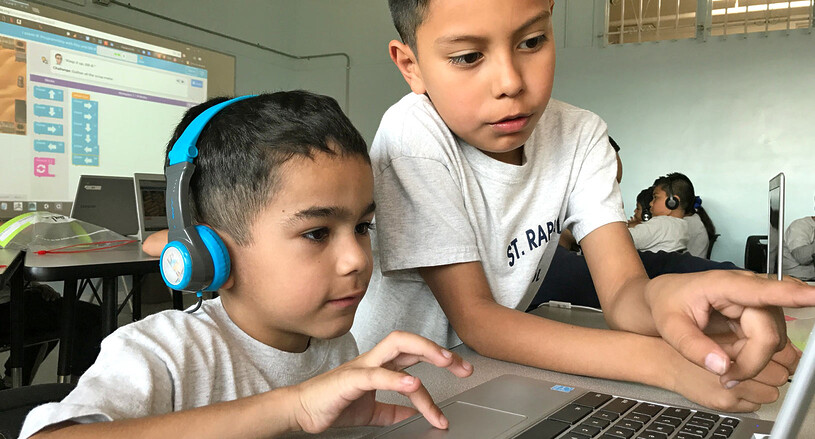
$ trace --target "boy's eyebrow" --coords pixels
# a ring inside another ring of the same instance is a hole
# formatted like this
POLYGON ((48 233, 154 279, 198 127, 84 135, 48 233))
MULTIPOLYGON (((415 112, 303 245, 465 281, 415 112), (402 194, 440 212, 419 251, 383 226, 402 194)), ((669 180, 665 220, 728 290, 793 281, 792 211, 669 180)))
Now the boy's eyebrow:
MULTIPOLYGON (((450 35, 440 37, 435 40, 435 45, 450 45, 461 42, 482 43, 487 39, 484 37, 473 35, 450 35)), ((531 18, 518 28, 513 34, 517 34, 522 32, 527 28, 538 22, 545 22, 550 19, 551 14, 547 9, 541 13, 531 18)))
MULTIPOLYGON (((352 212, 346 208, 337 206, 314 206, 297 212, 290 217, 287 222, 291 224, 303 220, 317 218, 327 218, 331 217, 342 218, 351 218, 354 216, 352 212)), ((371 213, 375 211, 375 203, 371 202, 362 213, 363 216, 371 213)))

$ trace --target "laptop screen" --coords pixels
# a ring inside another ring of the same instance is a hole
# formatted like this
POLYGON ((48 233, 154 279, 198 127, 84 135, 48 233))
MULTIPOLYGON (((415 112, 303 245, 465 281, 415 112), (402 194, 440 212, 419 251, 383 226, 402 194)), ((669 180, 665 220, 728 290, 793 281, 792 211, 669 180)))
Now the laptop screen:
POLYGON ((769 220, 768 243, 768 250, 767 271, 768 275, 776 275, 780 281, 782 275, 781 264, 782 254, 780 250, 783 238, 784 216, 784 203, 785 177, 782 172, 769 181, 769 220))
POLYGON ((166 184, 163 174, 136 174, 135 176, 137 187, 137 202, 139 205, 141 225, 141 233, 148 235, 153 232, 167 228, 167 220, 165 200, 166 184))

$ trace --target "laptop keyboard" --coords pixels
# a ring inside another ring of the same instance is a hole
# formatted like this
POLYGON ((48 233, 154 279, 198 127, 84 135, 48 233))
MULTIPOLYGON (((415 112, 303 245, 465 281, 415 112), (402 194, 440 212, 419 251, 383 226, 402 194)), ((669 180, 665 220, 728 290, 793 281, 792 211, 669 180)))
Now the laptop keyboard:
POLYGON ((616 397, 601 393, 589 392, 522 433, 516 438, 531 439, 591 439, 727 439, 739 423, 738 419, 705 412, 616 397))

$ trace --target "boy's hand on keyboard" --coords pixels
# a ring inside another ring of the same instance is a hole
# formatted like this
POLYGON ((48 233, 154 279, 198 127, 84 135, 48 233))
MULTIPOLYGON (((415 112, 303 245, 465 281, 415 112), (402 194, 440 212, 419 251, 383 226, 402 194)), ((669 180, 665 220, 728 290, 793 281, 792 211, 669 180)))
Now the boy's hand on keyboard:
POLYGON ((294 387, 298 393, 299 401, 294 416, 296 422, 302 430, 311 433, 321 432, 330 427, 373 425, 385 426, 398 422, 420 412, 432 426, 446 430, 448 422, 419 379, 401 371, 406 368, 420 362, 426 362, 449 370, 458 377, 467 377, 473 372, 472 366, 457 355, 418 335, 398 331, 392 333, 370 351, 335 369, 306 381, 294 387), (375 401, 375 390, 390 390, 398 392, 408 397, 417 409, 375 401))
POLYGON ((791 280, 777 281, 745 271, 709 271, 704 273, 663 275, 652 279, 646 287, 646 296, 658 331, 662 337, 686 358, 692 362, 720 376, 720 385, 725 387, 732 386, 757 376, 766 366, 776 353, 784 350, 787 343, 785 326, 780 306, 798 307, 815 305, 815 288, 791 280), (731 329, 739 338, 738 347, 729 354, 708 335, 702 332, 715 322, 716 310, 724 317, 731 329))

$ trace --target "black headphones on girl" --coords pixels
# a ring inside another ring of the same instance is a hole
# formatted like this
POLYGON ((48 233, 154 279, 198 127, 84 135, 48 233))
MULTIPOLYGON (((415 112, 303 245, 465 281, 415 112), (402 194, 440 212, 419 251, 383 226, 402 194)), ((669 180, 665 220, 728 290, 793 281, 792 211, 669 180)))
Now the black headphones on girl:
POLYGON ((226 247, 221 239, 213 230, 206 226, 193 224, 189 195, 190 181, 195 169, 194 159, 198 156, 197 142, 202 130, 215 115, 225 107, 235 102, 255 96, 253 95, 239 97, 219 103, 205 110, 190 123, 176 141, 168 155, 169 163, 165 170, 167 184, 166 197, 166 208, 168 216, 168 243, 163 249, 160 260, 161 275, 167 286, 173 289, 188 292, 197 292, 200 297, 202 291, 216 291, 228 280, 230 269, 230 259, 226 247))
POLYGON ((674 178, 669 176, 668 179, 668 186, 666 191, 666 195, 665 204, 666 208, 670 210, 676 210, 680 205, 680 201, 678 197, 674 193, 673 188, 674 178))

